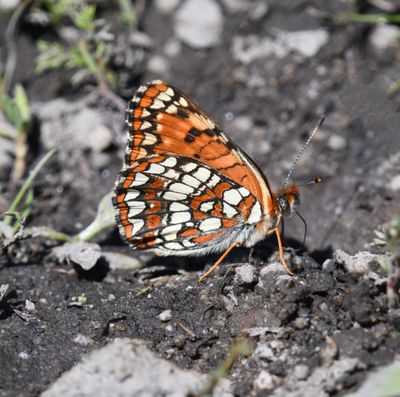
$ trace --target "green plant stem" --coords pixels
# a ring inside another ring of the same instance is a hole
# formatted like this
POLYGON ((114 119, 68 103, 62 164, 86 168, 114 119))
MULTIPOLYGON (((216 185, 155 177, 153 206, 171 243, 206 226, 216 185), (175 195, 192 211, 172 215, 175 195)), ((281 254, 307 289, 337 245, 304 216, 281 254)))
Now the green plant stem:
POLYGON ((214 372, 211 376, 205 388, 201 394, 199 394, 204 396, 211 394, 214 389, 222 377, 229 372, 234 363, 240 356, 245 355, 249 355, 251 352, 251 347, 249 343, 244 341, 239 341, 234 344, 229 355, 225 360, 214 372))
MULTIPOLYGON (((23 184, 21 188, 16 196, 7 212, 15 212, 18 206, 23 199, 26 193, 30 187, 40 171, 46 163, 53 155, 55 153, 55 149, 52 149, 39 161, 31 172, 29 176, 23 184)), ((3 221, 7 226, 10 222, 11 216, 5 216, 3 221)))
POLYGON ((101 68, 101 62, 98 64, 91 54, 88 48, 88 44, 85 39, 81 38, 79 42, 79 50, 81 53, 84 62, 89 72, 95 76, 99 85, 100 89, 107 89, 108 87, 105 77, 103 75, 101 68))

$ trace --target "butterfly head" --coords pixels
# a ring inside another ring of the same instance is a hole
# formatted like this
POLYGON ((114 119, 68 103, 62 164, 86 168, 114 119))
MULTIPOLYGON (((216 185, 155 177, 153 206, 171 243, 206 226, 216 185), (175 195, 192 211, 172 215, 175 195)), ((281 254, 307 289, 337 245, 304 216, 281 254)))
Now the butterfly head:
POLYGON ((279 208, 281 214, 284 216, 290 215, 294 211, 297 204, 299 200, 299 191, 296 185, 292 184, 291 186, 283 188, 277 191, 275 195, 277 204, 279 208))

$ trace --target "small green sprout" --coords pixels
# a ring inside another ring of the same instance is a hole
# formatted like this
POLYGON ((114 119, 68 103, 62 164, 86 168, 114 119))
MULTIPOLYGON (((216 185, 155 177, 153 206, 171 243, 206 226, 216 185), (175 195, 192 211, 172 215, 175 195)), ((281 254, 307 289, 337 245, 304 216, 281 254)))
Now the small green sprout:
POLYGON ((386 244, 388 251, 392 253, 391 257, 379 260, 380 265, 388 276, 387 281, 387 292, 389 304, 392 307, 399 307, 400 305, 399 293, 400 281, 400 217, 396 217, 383 227, 383 231, 379 233, 382 241, 386 244))
POLYGON ((78 33, 78 37, 77 42, 70 46, 58 43, 41 40, 37 41, 37 46, 39 53, 36 59, 36 72, 40 74, 48 70, 55 70, 63 68, 70 69, 76 69, 77 71, 72 79, 75 83, 79 83, 84 77, 93 76, 101 88, 115 87, 116 83, 116 78, 108 66, 110 55, 110 47, 107 42, 109 35, 107 28, 101 20, 96 20, 96 6, 92 5, 80 5, 74 12, 70 12, 73 23, 78 33))
MULTIPOLYGON (((26 157, 28 149, 27 146, 27 135, 31 119, 31 115, 28 98, 22 84, 17 84, 14 89, 13 95, 9 96, 0 89, 0 109, 6 116, 9 121, 15 126, 17 133, 15 137, 9 137, 15 139, 15 160, 11 176, 11 181, 14 183, 18 182, 24 174, 26 166, 26 157)), ((2 84, 0 80, 0 87, 2 84)))

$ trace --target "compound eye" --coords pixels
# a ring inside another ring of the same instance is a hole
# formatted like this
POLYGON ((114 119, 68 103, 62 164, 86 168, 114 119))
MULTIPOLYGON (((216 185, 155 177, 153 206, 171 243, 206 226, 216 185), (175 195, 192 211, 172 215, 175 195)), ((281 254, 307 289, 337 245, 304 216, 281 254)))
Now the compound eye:
POLYGON ((279 197, 278 199, 278 203, 280 208, 282 212, 286 212, 289 208, 289 204, 286 198, 284 197, 279 197))

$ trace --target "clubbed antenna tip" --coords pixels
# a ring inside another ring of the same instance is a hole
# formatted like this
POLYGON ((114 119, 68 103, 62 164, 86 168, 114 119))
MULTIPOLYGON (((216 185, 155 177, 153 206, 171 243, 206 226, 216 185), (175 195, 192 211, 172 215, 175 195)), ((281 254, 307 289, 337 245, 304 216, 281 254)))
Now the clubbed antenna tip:
POLYGON ((283 185, 283 189, 284 187, 285 189, 288 184, 290 178, 295 168, 297 163, 301 157, 306 148, 314 136, 318 131, 322 125, 325 119, 325 115, 323 115, 318 121, 312 132, 302 147, 299 151, 294 161, 293 162, 288 174, 283 185))

